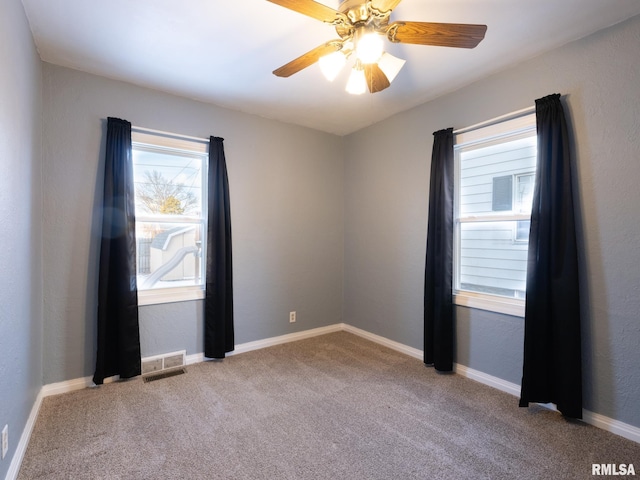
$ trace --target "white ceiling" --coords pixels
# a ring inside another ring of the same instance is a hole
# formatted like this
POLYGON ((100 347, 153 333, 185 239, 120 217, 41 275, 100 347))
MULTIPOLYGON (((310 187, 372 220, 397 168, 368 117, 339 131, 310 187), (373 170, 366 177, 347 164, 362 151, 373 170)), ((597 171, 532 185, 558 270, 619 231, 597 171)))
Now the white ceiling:
MULTIPOLYGON (((316 64, 288 78, 274 77, 273 70, 319 45, 338 36, 333 27, 264 0, 22 0, 40 56, 44 61, 148 87, 266 117, 342 135, 350 133, 470 83, 508 66, 589 34, 640 13, 640 0, 404 0, 392 13, 391 20, 486 24, 488 28, 485 38, 474 50, 388 43, 387 51, 408 61, 389 89, 372 95, 352 96, 344 91, 348 72, 346 68, 332 84, 325 80, 316 64)), ((339 0, 322 0, 327 5, 337 9, 339 0)))

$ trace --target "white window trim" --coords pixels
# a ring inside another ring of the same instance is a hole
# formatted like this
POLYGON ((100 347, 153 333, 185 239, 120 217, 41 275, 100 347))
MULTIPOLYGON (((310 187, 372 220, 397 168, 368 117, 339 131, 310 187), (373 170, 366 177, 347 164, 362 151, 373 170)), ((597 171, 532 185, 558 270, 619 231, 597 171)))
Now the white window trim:
POLYGON ((142 290, 138 291, 138 305, 141 306, 158 304, 171 303, 186 301, 200 300, 205 298, 205 288, 203 284, 202 286, 191 286, 170 288, 142 290))
POLYGON ((459 291, 454 293, 452 302, 456 305, 483 310, 519 317, 524 317, 525 311, 525 300, 519 299, 514 299, 487 294, 483 294, 469 291, 459 291))
POLYGON ((201 138, 187 136, 160 131, 141 128, 132 126, 132 143, 136 143, 148 145, 165 147, 172 149, 192 151, 205 154, 208 153, 209 140, 201 138))
MULTIPOLYGON (((132 131, 132 145, 156 146, 161 149, 187 151, 203 155, 208 153, 209 140, 195 137, 190 137, 172 133, 141 128, 133 126, 132 131)), ((141 306, 199 300, 205 299, 206 294, 206 279, 203 279, 203 284, 199 285, 163 288, 138 290, 138 305, 141 306)), ((206 232, 206 214, 201 218, 178 216, 166 216, 162 218, 162 222, 179 223, 201 223, 206 232)), ((205 160, 202 177, 203 187, 208 183, 206 177, 208 166, 205 160)), ((136 221, 158 221, 152 216, 141 216, 136 216, 136 221)))
MULTIPOLYGON (((454 148, 458 150, 472 145, 515 135, 535 132, 535 110, 527 109, 510 114, 469 127, 455 131, 454 148)), ((453 303, 456 305, 525 318, 525 300, 469 291, 457 290, 455 283, 460 257, 460 240, 454 232, 454 261, 453 270, 454 274, 453 303)), ((487 215, 481 217, 468 216, 460 219, 457 204, 457 194, 459 190, 460 172, 460 163, 456 161, 454 177, 456 197, 456 206, 454 214, 454 224, 459 223, 508 220, 529 220, 531 215, 522 215, 509 212, 505 214, 487 215)))

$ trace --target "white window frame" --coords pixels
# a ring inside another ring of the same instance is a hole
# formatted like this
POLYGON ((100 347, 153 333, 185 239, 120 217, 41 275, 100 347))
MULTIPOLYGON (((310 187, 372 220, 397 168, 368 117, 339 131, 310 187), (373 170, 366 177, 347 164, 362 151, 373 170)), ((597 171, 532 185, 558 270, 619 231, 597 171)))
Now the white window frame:
MULTIPOLYGON (((202 213, 200 217, 190 217, 177 215, 173 216, 162 216, 162 222, 173 223, 201 223, 204 236, 202 243, 202 256, 206 259, 207 207, 208 163, 207 159, 209 144, 208 140, 169 133, 149 130, 138 127, 132 127, 132 147, 141 146, 154 147, 167 150, 184 151, 197 154, 203 157, 201 176, 202 180, 202 213)), ((201 272, 203 284, 186 286, 152 289, 138 289, 138 306, 205 299, 206 273, 204 267, 201 272)), ((146 215, 136 215, 136 222, 157 222, 158 218, 146 215)), ((138 262, 136 257, 136 271, 137 273, 138 262)))
MULTIPOLYGON (((519 207, 521 207, 519 200, 519 193, 518 191, 520 178, 528 176, 532 176, 535 182, 535 171, 529 171, 531 172, 526 172, 514 174, 514 179, 513 186, 514 184, 513 203, 514 211, 520 211, 519 207)), ((513 238, 514 243, 528 243, 528 237, 525 239, 518 237, 518 231, 519 225, 522 220, 514 223, 514 229, 513 238)))
POLYGON ((522 214, 512 211, 493 215, 471 216, 460 217, 459 209, 460 185, 461 173, 459 155, 464 148, 483 144, 500 143, 536 134, 536 120, 535 113, 528 109, 524 112, 517 112, 491 121, 454 132, 454 156, 455 160, 454 177, 454 209, 453 302, 457 305, 511 315, 524 318, 525 300, 463 290, 459 290, 459 276, 460 254, 461 248, 459 235, 461 223, 514 220, 530 220, 530 214, 522 214))

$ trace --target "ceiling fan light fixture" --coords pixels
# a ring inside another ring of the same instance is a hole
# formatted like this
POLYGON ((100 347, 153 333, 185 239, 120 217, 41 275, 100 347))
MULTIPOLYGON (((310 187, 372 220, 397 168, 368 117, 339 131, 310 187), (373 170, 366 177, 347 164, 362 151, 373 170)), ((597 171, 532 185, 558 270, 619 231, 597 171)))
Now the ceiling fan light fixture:
POLYGON ((390 54, 385 51, 380 58, 378 62, 378 66, 383 72, 386 76, 391 83, 395 78, 406 62, 405 60, 401 59, 390 54))
POLYGON ((348 93, 356 95, 360 95, 365 93, 367 89, 367 84, 365 74, 363 69, 357 65, 353 67, 350 75, 345 89, 348 93))
POLYGON ((327 80, 332 81, 336 78, 344 66, 346 62, 346 57, 341 51, 337 51, 330 54, 324 56, 319 59, 319 64, 321 71, 327 80))
POLYGON ((359 37, 356 44, 356 57, 364 64, 372 64, 377 62, 380 58, 383 52, 384 45, 383 38, 380 34, 372 32, 371 33, 367 33, 359 37))
POLYGON ((268 0, 268 1, 325 23, 334 26, 339 38, 322 44, 273 71, 277 77, 288 77, 318 62, 325 77, 331 81, 337 77, 347 59, 353 54, 356 60, 345 90, 355 95, 365 93, 367 89, 373 94, 387 89, 404 65, 405 61, 384 52, 384 44, 388 41, 395 43, 473 49, 485 38, 487 26, 478 24, 439 23, 419 21, 390 21, 390 15, 402 0, 340 0, 336 8, 329 6, 322 0, 268 0))

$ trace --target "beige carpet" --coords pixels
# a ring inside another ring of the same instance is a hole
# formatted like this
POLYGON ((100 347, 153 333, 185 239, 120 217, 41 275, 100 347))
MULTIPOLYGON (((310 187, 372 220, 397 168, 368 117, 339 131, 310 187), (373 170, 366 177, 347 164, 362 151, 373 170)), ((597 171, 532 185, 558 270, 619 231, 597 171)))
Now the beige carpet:
POLYGON ((210 362, 189 366, 185 374, 148 383, 135 379, 44 399, 18 479, 458 479, 591 479, 592 463, 633 463, 640 470, 640 445, 591 426, 564 420, 559 414, 539 407, 518 408, 517 398, 456 375, 440 375, 416 360, 348 333, 341 332, 229 357, 221 362, 210 362))

